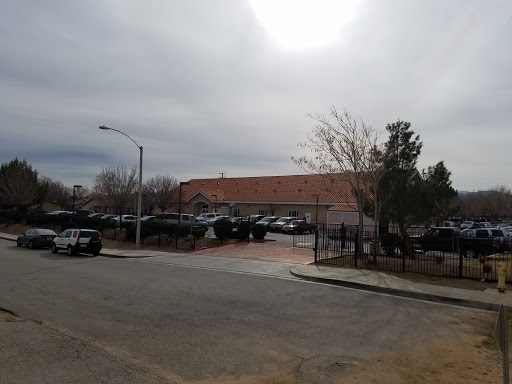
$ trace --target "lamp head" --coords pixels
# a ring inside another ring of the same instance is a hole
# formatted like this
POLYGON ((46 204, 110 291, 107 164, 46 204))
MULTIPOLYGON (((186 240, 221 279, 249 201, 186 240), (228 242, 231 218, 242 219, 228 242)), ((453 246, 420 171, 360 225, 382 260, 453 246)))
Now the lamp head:
POLYGON ((112 129, 106 126, 102 125, 103 126, 99 126, 99 129, 106 130, 108 130, 112 129))

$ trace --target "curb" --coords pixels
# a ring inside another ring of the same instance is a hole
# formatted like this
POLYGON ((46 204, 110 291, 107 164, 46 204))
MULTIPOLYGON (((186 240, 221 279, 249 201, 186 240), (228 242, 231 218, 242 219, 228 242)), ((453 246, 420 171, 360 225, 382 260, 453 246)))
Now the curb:
POLYGON ((472 300, 462 299, 417 292, 400 290, 396 289, 376 286, 349 281, 332 279, 305 275, 292 271, 293 267, 289 272, 294 276, 309 281, 325 283, 331 285, 342 286, 359 290, 388 294, 395 296, 397 296, 434 302, 455 305, 463 307, 493 311, 498 311, 500 305, 495 303, 488 303, 472 300))

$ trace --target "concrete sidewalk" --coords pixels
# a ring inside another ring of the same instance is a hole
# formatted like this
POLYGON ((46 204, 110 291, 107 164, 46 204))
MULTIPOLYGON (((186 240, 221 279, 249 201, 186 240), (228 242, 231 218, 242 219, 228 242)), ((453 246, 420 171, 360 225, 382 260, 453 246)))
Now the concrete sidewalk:
POLYGON ((501 293, 496 289, 488 289, 481 291, 418 283, 407 280, 381 272, 368 270, 334 267, 310 264, 294 266, 290 269, 291 274, 307 280, 326 283, 353 288, 430 301, 439 302, 480 309, 498 311, 500 304, 512 309, 512 292, 501 293))
MULTIPOLYGON (((368 270, 334 267, 324 265, 302 264, 302 260, 290 265, 290 273, 294 276, 302 279, 393 295, 430 301, 451 304, 468 307, 495 311, 499 309, 500 304, 512 309, 512 292, 499 293, 496 289, 489 289, 481 291, 418 283, 413 282, 381 272, 368 270)), ((266 255, 259 257, 254 248, 261 250, 261 244, 254 247, 244 247, 236 246, 216 247, 214 254, 211 250, 204 250, 204 257, 214 257, 221 256, 225 258, 250 259, 269 263, 273 262, 266 260, 266 255), (235 249, 240 253, 246 253, 237 258, 231 248, 235 249), (222 249, 226 250, 225 255, 222 249)), ((177 255, 168 252, 145 250, 120 250, 103 248, 99 256, 118 258, 142 258, 177 255)), ((289 251, 282 247, 271 247, 273 253, 277 253, 274 258, 274 262, 279 260, 279 253, 283 252, 283 263, 290 257, 289 251)), ((16 241, 17 236, 4 233, 0 233, 0 239, 16 241)), ((196 250, 193 255, 202 255, 201 250, 196 250)), ((187 254, 179 254, 180 257, 186 257, 187 254)))

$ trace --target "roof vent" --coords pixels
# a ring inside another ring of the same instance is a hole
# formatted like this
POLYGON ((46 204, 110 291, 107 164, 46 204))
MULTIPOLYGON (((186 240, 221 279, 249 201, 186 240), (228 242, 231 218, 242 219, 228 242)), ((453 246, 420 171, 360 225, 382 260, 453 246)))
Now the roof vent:
POLYGON ((298 189, 298 192, 302 192, 302 189, 298 189))
POLYGON ((307 184, 308 182, 308 180, 306 180, 303 182, 307 184))
POLYGON ((277 189, 274 189, 274 192, 277 192, 277 189))
POLYGON ((255 189, 255 192, 258 192, 258 189, 255 189))

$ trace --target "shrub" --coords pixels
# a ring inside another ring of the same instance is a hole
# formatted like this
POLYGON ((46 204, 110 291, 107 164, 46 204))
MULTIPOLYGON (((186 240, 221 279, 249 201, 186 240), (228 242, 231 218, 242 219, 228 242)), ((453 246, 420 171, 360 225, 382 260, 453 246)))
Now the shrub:
POLYGON ((191 231, 191 227, 187 225, 183 225, 182 224, 178 225, 175 225, 174 230, 175 236, 180 237, 186 237, 191 231))
POLYGON ((232 231, 233 227, 233 223, 228 219, 220 219, 215 221, 213 226, 214 228, 214 233, 216 237, 222 241, 224 238, 228 238, 230 235, 232 231))
POLYGON ((381 237, 381 244, 382 248, 387 256, 391 256, 395 255, 397 249, 402 249, 402 240, 400 236, 397 234, 389 233, 382 236, 381 237))
POLYGON ((239 223, 238 230, 238 238, 242 240, 244 239, 248 239, 249 238, 250 230, 250 225, 248 221, 242 221, 239 223))
POLYGON ((265 237, 267 232, 265 226, 260 224, 261 225, 254 225, 252 226, 252 230, 251 232, 254 239, 263 240, 265 237))
POLYGON ((193 226, 191 229, 191 235, 195 238, 200 238, 205 237, 206 232, 206 228, 197 226, 193 226))

